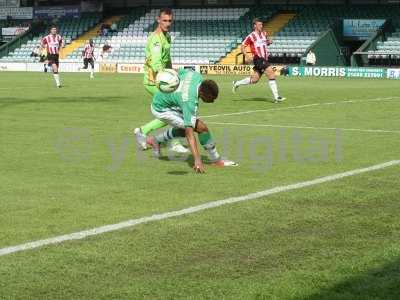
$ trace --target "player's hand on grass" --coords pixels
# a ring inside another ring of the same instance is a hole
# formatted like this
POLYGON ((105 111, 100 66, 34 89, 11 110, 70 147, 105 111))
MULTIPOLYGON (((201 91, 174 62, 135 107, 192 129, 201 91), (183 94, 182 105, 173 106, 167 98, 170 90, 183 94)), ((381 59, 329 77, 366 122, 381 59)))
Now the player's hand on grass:
POLYGON ((205 173, 205 168, 202 161, 200 160, 196 160, 194 163, 194 164, 193 168, 196 173, 205 173))

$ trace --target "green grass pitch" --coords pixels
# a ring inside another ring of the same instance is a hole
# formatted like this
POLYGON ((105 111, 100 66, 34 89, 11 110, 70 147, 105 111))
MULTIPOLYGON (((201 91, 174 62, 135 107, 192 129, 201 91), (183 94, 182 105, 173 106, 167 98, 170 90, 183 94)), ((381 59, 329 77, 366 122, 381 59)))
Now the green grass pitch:
MULTIPOLYGON (((240 88, 236 94, 231 94, 231 81, 240 77, 212 77, 220 85, 220 97, 215 104, 200 104, 200 112, 214 136, 221 154, 241 164, 236 168, 217 168, 207 165, 205 175, 194 174, 189 162, 174 158, 153 159, 150 152, 137 152, 131 129, 151 119, 150 98, 143 88, 141 76, 97 74, 93 81, 88 74, 60 74, 65 87, 56 90, 51 75, 35 73, 0 73, 0 249, 11 246, 141 217, 185 208, 209 202, 400 159, 400 81, 382 80, 323 78, 278 78, 280 93, 288 99, 282 104, 272 104, 270 91, 265 81, 253 86, 240 88)), ((93 237, 0 256, 0 299, 358 299, 398 299, 400 282, 400 166, 389 168, 297 190, 279 193, 271 196, 142 225, 93 237)))

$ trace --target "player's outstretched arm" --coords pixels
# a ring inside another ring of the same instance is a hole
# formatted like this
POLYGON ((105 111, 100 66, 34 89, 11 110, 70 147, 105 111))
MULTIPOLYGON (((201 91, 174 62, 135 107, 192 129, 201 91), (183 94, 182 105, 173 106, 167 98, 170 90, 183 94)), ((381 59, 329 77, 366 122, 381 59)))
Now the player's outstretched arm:
POLYGON ((187 138, 188 143, 194 159, 194 164, 193 169, 194 169, 196 173, 204 173, 205 169, 198 150, 197 143, 194 133, 194 129, 191 127, 187 127, 185 130, 186 140, 187 138))

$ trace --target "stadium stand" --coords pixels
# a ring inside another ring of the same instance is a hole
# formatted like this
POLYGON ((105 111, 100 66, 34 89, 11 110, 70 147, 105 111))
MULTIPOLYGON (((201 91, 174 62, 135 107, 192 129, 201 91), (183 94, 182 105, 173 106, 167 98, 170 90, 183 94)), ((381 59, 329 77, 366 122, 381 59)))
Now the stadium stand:
MULTIPOLYGON (((131 11, 129 15, 123 17, 116 21, 117 27, 117 32, 110 32, 106 35, 104 35, 99 32, 95 35, 91 37, 96 45, 95 56, 98 57, 101 50, 99 46, 102 46, 107 43, 113 47, 113 54, 106 58, 111 61, 114 60, 114 54, 118 54, 121 52, 121 61, 128 61, 135 62, 133 54, 136 54, 136 51, 129 51, 135 43, 142 45, 147 37, 144 33, 143 28, 144 21, 138 19, 144 16, 148 11, 146 8, 139 8, 131 11), (126 42, 124 46, 124 42, 121 47, 121 41, 126 42), (127 49, 127 51, 120 51, 127 49), (119 49, 119 51, 115 50, 119 49)), ((74 61, 81 60, 81 55, 84 45, 79 46, 66 56, 65 61, 74 61)), ((116 59, 120 57, 115 55, 116 59)), ((99 25, 97 27, 99 30, 99 25)), ((143 51, 144 56, 144 48, 143 51)))
POLYGON ((0 20, 0 41, 4 40, 3 39, 2 33, 2 29, 3 27, 7 27, 8 25, 7 26, 7 21, 5 20, 0 20))
MULTIPOLYGON (((278 6, 260 6, 262 7, 257 6, 249 10, 249 11, 243 19, 242 22, 245 22, 246 26, 243 29, 238 36, 236 46, 232 47, 233 49, 229 52, 225 56, 221 58, 220 63, 225 64, 233 64, 238 63, 237 57, 241 52, 240 47, 241 43, 246 36, 252 31, 252 20, 256 17, 260 19, 267 25, 263 28, 271 34, 275 31, 278 31, 274 25, 271 26, 269 21, 278 11, 278 6)), ((280 25, 279 29, 282 27, 280 25)), ((273 20, 270 21, 273 22, 273 20)))
MULTIPOLYGON (((67 45, 71 43, 75 39, 94 26, 100 21, 100 16, 95 13, 83 13, 80 18, 61 18, 58 23, 59 29, 60 34, 64 37, 67 45)), ((42 36, 48 33, 46 31, 37 35, 32 39, 27 42, 20 47, 11 52, 6 56, 0 59, 0 61, 6 62, 8 61, 23 62, 27 62, 32 61, 35 59, 30 57, 30 55, 34 47, 40 44, 42 36)))
MULTIPOLYGON (((121 16, 113 16, 104 20, 88 31, 77 39, 73 41, 63 49, 60 58, 62 59, 66 59, 66 61, 75 61, 81 58, 81 55, 83 48, 90 38, 98 42, 97 37, 101 32, 102 26, 106 25, 111 26, 112 23, 117 23, 121 18, 121 16)), ((96 57, 98 53, 98 49, 97 48, 96 57)))
MULTIPOLYGON (((260 17, 264 22, 264 29, 273 36, 274 43, 269 47, 271 63, 299 63, 309 49, 326 31, 335 26, 344 18, 379 18, 392 19, 396 29, 385 41, 377 43, 376 49, 370 50, 369 61, 373 64, 397 63, 400 58, 400 26, 398 18, 400 11, 399 7, 372 5, 264 5, 247 8, 184 8, 174 9, 174 23, 171 33, 173 40, 171 51, 174 63, 183 64, 236 63, 236 58, 240 51, 239 46, 243 39, 252 29, 251 21, 255 17, 260 17)), ((61 34, 66 38, 67 46, 61 53, 61 58, 67 61, 80 61, 82 49, 87 39, 93 38, 96 46, 95 56, 99 56, 101 47, 107 42, 113 47, 106 60, 112 62, 144 63, 144 49, 147 37, 154 29, 158 9, 138 8, 133 10, 127 16, 109 19, 117 23, 117 30, 104 35, 98 32, 100 24, 100 15, 84 13, 80 19, 67 18, 61 19, 59 25, 61 34)), ((0 60, 5 61, 32 61, 30 54, 33 48, 39 43, 43 32, 30 41, 0 60)))
MULTIPOLYGON (((392 24, 394 27, 394 32, 389 34, 386 40, 382 41, 378 41, 376 45, 376 49, 370 50, 368 52, 368 59, 369 65, 387 65, 400 66, 400 18, 395 18, 397 19, 392 19, 392 24)), ((400 10, 399 8, 396 15, 400 15, 400 10)))
MULTIPOLYGON (((246 15, 250 9, 248 8, 230 8, 226 9, 216 8, 208 8, 206 9, 174 9, 174 24, 171 33, 173 40, 171 52, 174 63, 182 64, 189 63, 197 64, 204 63, 204 64, 216 62, 240 42, 242 38, 249 31, 249 23, 246 15)), ((113 61, 137 63, 144 63, 144 49, 147 37, 155 28, 155 19, 158 13, 159 9, 153 9, 148 11, 142 9, 140 10, 135 10, 129 15, 120 20, 118 24, 118 31, 105 36, 99 36, 94 39, 96 45, 102 45, 108 40, 113 49, 111 53, 107 58, 108 61, 113 61)), ((73 60, 80 58, 80 54, 83 48, 81 46, 68 56, 67 59, 73 60)))
MULTIPOLYGON (((330 23, 329 19, 324 18, 323 14, 319 15, 320 11, 312 7, 309 9, 305 6, 301 5, 279 6, 265 6, 253 8, 254 16, 263 16, 262 19, 264 22, 264 29, 273 40, 273 44, 269 48, 271 62, 286 63, 298 63, 312 43, 325 31, 329 29, 330 23)), ((234 58, 240 53, 240 45, 238 45, 235 50, 222 59, 220 63, 234 63, 238 61, 234 58)), ((251 28, 247 33, 251 32, 251 28)))
POLYGON ((359 19, 366 18, 377 19, 381 18, 388 19, 398 19, 399 12, 398 8, 394 9, 390 6, 362 5, 344 6, 346 5, 329 5, 325 6, 321 5, 309 5, 295 8, 298 13, 283 29, 274 36, 274 44, 270 45, 271 61, 286 63, 299 63, 300 59, 318 38, 325 32, 331 28, 335 27, 342 18, 349 18, 359 19))
POLYGON ((0 20, 0 41, 4 41, 2 40, 6 38, 3 36, 2 35, 2 28, 11 27, 30 27, 31 25, 31 21, 29 20, 0 20))

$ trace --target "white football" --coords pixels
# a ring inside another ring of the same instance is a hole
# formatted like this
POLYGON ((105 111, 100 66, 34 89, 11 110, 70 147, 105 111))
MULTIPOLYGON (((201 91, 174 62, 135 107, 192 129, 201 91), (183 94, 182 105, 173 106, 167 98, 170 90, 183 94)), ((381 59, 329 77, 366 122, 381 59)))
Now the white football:
POLYGON ((156 78, 156 84, 160 91, 164 92, 165 93, 171 93, 175 91, 178 88, 180 81, 178 74, 175 70, 171 69, 165 69, 157 73, 156 78))

